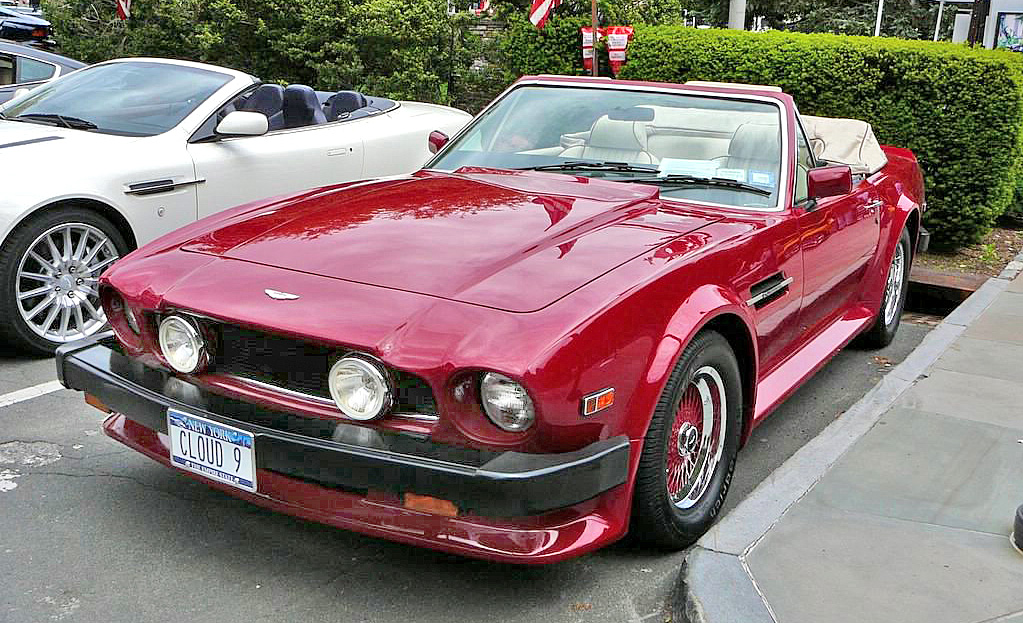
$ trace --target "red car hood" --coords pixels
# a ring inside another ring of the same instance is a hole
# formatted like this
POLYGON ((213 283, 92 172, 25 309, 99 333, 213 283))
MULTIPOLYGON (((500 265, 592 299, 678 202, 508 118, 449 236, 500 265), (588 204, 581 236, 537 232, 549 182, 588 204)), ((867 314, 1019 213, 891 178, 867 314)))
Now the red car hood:
MULTIPOLYGON (((183 250, 278 267, 298 272, 427 295, 515 312, 537 311, 645 251, 718 219, 700 214, 673 211, 672 219, 655 218, 660 201, 655 187, 544 173, 465 169, 452 174, 424 171, 407 178, 325 191, 281 208, 279 204, 246 219, 211 230, 183 245, 183 250)), ((266 284, 286 291, 286 284, 266 284)))

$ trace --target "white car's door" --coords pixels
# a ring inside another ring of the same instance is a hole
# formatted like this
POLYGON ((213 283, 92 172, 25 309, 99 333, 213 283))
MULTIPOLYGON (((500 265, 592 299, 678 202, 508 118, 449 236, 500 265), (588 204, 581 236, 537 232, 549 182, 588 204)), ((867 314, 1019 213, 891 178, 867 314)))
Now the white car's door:
POLYGON ((365 123, 353 120, 299 128, 277 130, 262 136, 224 138, 212 141, 189 144, 188 149, 194 163, 197 177, 206 181, 197 188, 199 216, 203 217, 246 202, 338 182, 354 180, 363 177, 365 123))

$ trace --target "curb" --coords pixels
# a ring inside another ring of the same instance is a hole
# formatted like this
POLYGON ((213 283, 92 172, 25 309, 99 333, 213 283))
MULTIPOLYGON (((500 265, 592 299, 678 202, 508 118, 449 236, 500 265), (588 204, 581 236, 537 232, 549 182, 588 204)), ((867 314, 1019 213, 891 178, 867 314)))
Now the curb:
POLYGON ((998 276, 989 279, 950 314, 897 366, 855 404, 774 471, 745 499, 705 534, 687 554, 681 569, 673 620, 689 623, 777 623, 777 619, 747 566, 745 558, 752 549, 781 518, 788 509, 800 500, 849 449, 876 424, 880 418, 916 381, 1023 270, 1022 252, 998 276))

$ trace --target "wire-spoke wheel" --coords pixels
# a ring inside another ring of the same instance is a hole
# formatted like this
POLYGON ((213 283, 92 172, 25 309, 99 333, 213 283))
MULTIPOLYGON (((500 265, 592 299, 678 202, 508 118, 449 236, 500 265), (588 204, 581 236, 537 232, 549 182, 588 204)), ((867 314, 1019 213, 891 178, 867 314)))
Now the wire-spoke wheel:
POLYGON ((51 353, 56 346, 90 336, 106 326, 106 319, 99 301, 98 284, 100 275, 127 251, 123 238, 108 221, 90 212, 76 209, 72 211, 51 213, 22 225, 9 239, 12 253, 4 253, 0 258, 0 282, 10 297, 7 305, 0 305, 0 329, 13 334, 14 341, 27 349, 51 353))
POLYGON ((710 484, 710 478, 714 473, 722 457, 726 427, 724 421, 727 405, 727 400, 722 377, 713 366, 704 366, 695 373, 682 393, 677 406, 671 432, 667 439, 666 485, 669 497, 677 508, 688 509, 700 500, 710 484))
POLYGON ((696 541, 710 526, 720 511, 733 473, 741 430, 742 384, 737 360, 727 340, 716 331, 703 331, 684 350, 662 393, 646 435, 636 481, 633 510, 633 533, 642 540, 673 549, 685 547, 696 541))
POLYGON ((909 285, 908 276, 912 260, 910 235, 907 230, 903 229, 888 269, 880 310, 872 327, 864 334, 863 339, 867 346, 883 347, 891 343, 898 329, 904 308, 909 285))

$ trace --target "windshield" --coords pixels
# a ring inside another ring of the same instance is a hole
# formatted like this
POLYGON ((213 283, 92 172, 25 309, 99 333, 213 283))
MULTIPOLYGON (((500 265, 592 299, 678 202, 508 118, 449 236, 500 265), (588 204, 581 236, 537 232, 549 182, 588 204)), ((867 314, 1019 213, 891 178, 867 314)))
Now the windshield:
POLYGON ((605 89, 541 86, 519 87, 474 121, 469 130, 429 166, 434 169, 455 170, 464 166, 552 170, 619 181, 657 184, 663 197, 741 207, 774 208, 778 203, 781 156, 780 106, 760 101, 605 89))
POLYGON ((6 119, 45 124, 104 133, 131 136, 150 136, 163 133, 173 128, 209 97, 233 78, 229 75, 201 69, 170 64, 146 62, 120 62, 86 68, 43 86, 8 104, 2 111, 6 119))

